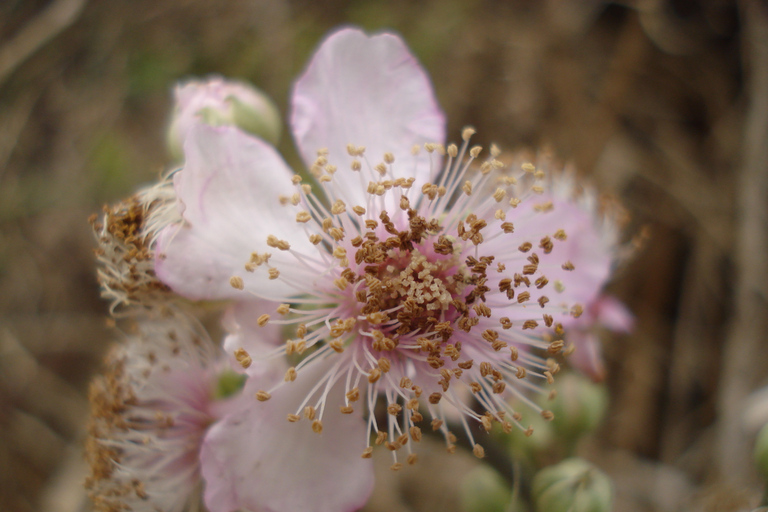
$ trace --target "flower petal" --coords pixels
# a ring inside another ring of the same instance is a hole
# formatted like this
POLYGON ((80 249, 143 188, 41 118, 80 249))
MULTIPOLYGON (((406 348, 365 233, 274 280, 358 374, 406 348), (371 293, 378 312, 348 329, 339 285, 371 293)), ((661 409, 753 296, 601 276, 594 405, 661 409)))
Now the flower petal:
MULTIPOLYGON (((331 389, 321 435, 313 433, 306 419, 296 423, 286 422, 286 414, 293 413, 317 380, 319 368, 306 368, 295 381, 278 388, 267 402, 258 402, 254 398, 252 405, 225 418, 209 430, 201 451, 202 474, 206 482, 205 500, 210 512, 230 512, 241 508, 263 512, 290 512, 300 510, 311 510, 315 512, 333 512, 357 510, 365 504, 372 490, 373 470, 371 460, 361 458, 366 433, 365 424, 359 415, 344 415, 337 410, 344 396, 342 390, 331 389)), ((246 388, 246 394, 253 394, 256 388, 253 379, 246 388)))
POLYGON ((601 342, 597 335, 590 332, 575 329, 569 332, 569 340, 575 345, 576 349, 568 358, 568 363, 590 378, 595 382, 601 382, 605 380, 606 374, 601 342))
POLYGON ((264 295, 284 292, 284 283, 269 279, 267 267, 272 266, 287 274, 297 268, 296 261, 288 252, 268 247, 266 240, 271 233, 287 240, 293 249, 305 252, 315 251, 295 221, 296 208, 290 205, 282 205, 279 198, 289 196, 295 192, 290 170, 272 146, 233 127, 215 127, 197 125, 191 128, 185 146, 186 164, 173 179, 185 224, 167 226, 159 235, 157 243, 156 270, 158 277, 178 293, 190 299, 244 298, 244 293, 230 286, 230 277, 237 275, 242 277, 246 286, 264 295), (250 274, 243 269, 253 252, 270 252, 272 256, 267 265, 262 265, 250 274))
MULTIPOLYGON (((328 162, 342 169, 348 169, 351 161, 346 149, 348 144, 366 147, 365 158, 371 166, 382 162, 384 153, 389 151, 394 155, 397 177, 416 177, 422 183, 431 178, 429 156, 423 150, 417 158, 411 154, 412 145, 428 142, 444 143, 445 118, 435 98, 428 76, 400 38, 391 34, 368 36, 360 30, 347 28, 330 35, 320 46, 305 72, 295 85, 292 100, 291 126, 297 143, 307 166, 313 165, 319 149, 328 148, 328 162)), ((354 180, 335 180, 338 196, 346 201, 364 205, 366 201, 365 187, 354 180)), ((375 177, 369 169, 365 181, 375 177)))
POLYGON ((614 296, 604 294, 599 297, 590 307, 595 313, 597 323, 602 326, 614 332, 623 333, 630 333, 634 326, 634 317, 628 308, 614 296))

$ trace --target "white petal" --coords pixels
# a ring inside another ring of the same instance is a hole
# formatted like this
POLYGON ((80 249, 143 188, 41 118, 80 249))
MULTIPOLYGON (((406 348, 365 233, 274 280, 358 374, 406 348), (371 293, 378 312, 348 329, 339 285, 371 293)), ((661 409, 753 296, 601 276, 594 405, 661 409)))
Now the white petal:
MULTIPOLYGON (((327 37, 316 52, 307 69, 295 86, 292 99, 291 126, 297 143, 307 165, 311 166, 319 149, 328 148, 328 162, 347 172, 352 159, 347 153, 347 145, 366 146, 365 158, 372 167, 382 162, 384 153, 391 152, 395 158, 396 177, 415 177, 422 183, 431 178, 429 156, 422 150, 418 158, 411 156, 412 145, 428 142, 444 143, 446 120, 436 101, 428 76, 400 38, 391 34, 368 36, 357 29, 343 29, 327 37)), ((367 196, 357 177, 340 179, 338 174, 335 182, 336 194, 346 201, 364 205, 367 196)), ((370 173, 364 162, 365 181, 381 178, 370 173)))

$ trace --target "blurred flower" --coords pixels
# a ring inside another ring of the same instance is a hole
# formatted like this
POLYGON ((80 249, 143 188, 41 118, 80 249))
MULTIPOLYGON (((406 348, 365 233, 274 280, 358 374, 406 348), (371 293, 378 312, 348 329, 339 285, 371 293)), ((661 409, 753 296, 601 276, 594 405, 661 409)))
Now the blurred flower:
POLYGON ((485 452, 474 439, 468 419, 490 430, 494 422, 530 431, 507 399, 513 395, 548 421, 554 416, 526 396, 551 381, 559 368, 553 357, 563 351, 563 322, 580 316, 596 297, 610 274, 616 232, 610 221, 598 221, 589 195, 575 201, 573 181, 548 175, 547 164, 504 165, 495 145, 481 163, 482 147, 469 145, 474 129, 464 129, 461 144, 444 146, 444 117, 435 100, 428 77, 399 38, 388 33, 370 37, 355 29, 343 29, 326 38, 293 90, 291 126, 302 155, 323 194, 293 174, 272 146, 230 126, 192 125, 184 143, 185 165, 173 178, 182 221, 167 227, 158 234, 155 267, 158 277, 175 292, 194 300, 231 299, 239 302, 224 347, 249 376, 243 395, 253 398, 210 428, 200 453, 207 505, 212 512, 238 510, 352 510, 365 504, 372 486, 371 444, 384 444, 393 454, 393 470, 417 460, 412 446, 421 439, 425 412, 431 418, 430 429, 442 431, 451 452, 457 439, 445 423, 444 405, 461 411, 459 419, 478 458, 485 452), (255 362, 283 362, 291 363, 279 381, 269 378, 255 362), (289 339, 278 347, 267 342, 258 329, 278 325, 289 339), (486 412, 477 414, 463 396, 468 389, 486 412), (373 412, 381 396, 387 412, 384 424, 373 412), (255 297, 271 302, 271 307, 242 305, 255 297), (300 424, 306 417, 314 434, 300 424))
POLYGON ((168 131, 168 147, 173 157, 181 161, 183 153, 182 145, 191 127, 201 122, 211 126, 234 126, 248 133, 255 135, 272 144, 277 144, 283 126, 278 109, 266 94, 245 82, 228 80, 214 76, 203 80, 193 80, 177 85, 174 92, 175 105, 168 131))
POLYGON ((599 334, 602 328, 617 333, 630 333, 634 324, 634 318, 627 308, 617 299, 604 293, 588 304, 584 316, 566 325, 568 333, 567 339, 575 348, 574 352, 569 359, 569 363, 597 383, 605 379, 605 371, 599 334))
POLYGON ((546 468, 537 473, 534 479, 532 487, 532 494, 537 512, 611 512, 613 504, 613 486, 609 477, 600 470, 588 462, 577 458, 572 458, 555 465, 546 468))
POLYGON ((92 412, 86 454, 91 467, 91 475, 86 484, 97 511, 129 510, 136 512, 172 512, 186 510, 186 504, 200 499, 199 450, 207 427, 234 405, 231 401, 213 401, 223 354, 191 318, 177 311, 166 310, 155 318, 147 317, 137 325, 137 330, 108 356, 106 373, 92 382, 90 394, 92 412))

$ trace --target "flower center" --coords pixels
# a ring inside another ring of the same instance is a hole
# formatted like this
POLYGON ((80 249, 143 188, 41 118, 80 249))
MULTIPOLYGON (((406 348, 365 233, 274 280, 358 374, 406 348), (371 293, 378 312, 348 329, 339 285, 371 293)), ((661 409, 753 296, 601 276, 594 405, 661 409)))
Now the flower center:
POLYGON ((430 332, 441 322, 453 320, 457 315, 457 308, 454 301, 461 296, 469 280, 469 275, 460 263, 458 252, 454 252, 453 242, 447 237, 437 234, 442 230, 435 218, 428 222, 413 209, 409 209, 407 229, 398 230, 385 211, 380 214, 383 229, 391 236, 382 241, 376 233, 374 223, 368 222, 368 232, 351 242, 356 248, 355 261, 358 265, 358 273, 347 272, 345 276, 352 284, 364 280, 364 285, 355 294, 356 301, 363 304, 359 311, 368 318, 370 323, 389 325, 386 331, 398 336, 430 332))

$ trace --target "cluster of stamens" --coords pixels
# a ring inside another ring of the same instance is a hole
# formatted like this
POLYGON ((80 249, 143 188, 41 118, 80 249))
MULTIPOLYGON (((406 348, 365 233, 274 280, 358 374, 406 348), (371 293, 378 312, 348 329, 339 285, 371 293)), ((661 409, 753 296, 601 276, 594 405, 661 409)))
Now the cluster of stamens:
MULTIPOLYGON (((554 319, 557 314, 581 315, 582 306, 559 304, 544 293, 550 288, 562 292, 563 284, 556 280, 551 284, 544 271, 556 265, 566 271, 575 270, 571 261, 552 261, 550 254, 557 243, 568 239, 562 228, 534 239, 514 241, 515 225, 506 219, 507 211, 528 200, 535 203, 526 215, 544 214, 553 208, 552 202, 535 202, 535 195, 544 193, 543 173, 528 163, 521 167, 528 188, 517 198, 518 176, 498 175, 505 166, 497 158, 501 152, 492 146, 490 158, 476 168, 472 164, 482 151, 479 146, 468 149, 472 129, 465 129, 463 147, 425 144, 428 153, 447 155, 447 162, 438 182, 423 184, 420 196, 411 188, 415 180, 391 177, 395 157, 385 153, 382 163, 371 167, 383 179, 367 183, 368 203, 348 208, 333 186, 337 167, 327 162, 327 152, 320 151, 311 171, 333 202, 327 209, 298 175, 294 179, 298 192, 281 200, 284 204, 305 207, 295 215, 319 253, 314 259, 291 249, 289 242, 270 235, 266 243, 277 250, 290 251, 316 283, 304 297, 298 295, 276 308, 282 319, 272 320, 268 313, 259 317, 259 325, 274 322, 296 326, 295 337, 268 357, 294 353, 305 357, 287 372, 284 380, 291 383, 306 365, 335 355, 346 359, 332 369, 288 418, 293 423, 307 417, 315 432, 321 432, 327 392, 338 383, 344 384, 345 402, 340 413, 351 414, 357 401, 366 400, 369 441, 362 457, 371 457, 372 444, 385 444, 395 455, 393 470, 400 467, 396 452, 405 447, 409 464, 417 461, 409 446, 421 439, 422 406, 432 418, 431 429, 443 433, 450 451, 455 450, 456 437, 447 429, 445 402, 454 407, 478 457, 483 457, 483 447, 475 442, 466 420, 470 416, 488 432, 496 422, 508 433, 516 426, 530 436, 532 432, 508 398, 515 397, 551 420, 553 413, 541 409, 526 396, 526 389, 542 391, 538 383, 551 383, 560 366, 553 357, 568 350, 562 338, 564 327, 554 319), (380 430, 374 410, 379 394, 385 397, 388 418, 386 431, 380 430), (482 413, 461 397, 462 391, 473 394, 482 413), (499 237, 506 237, 503 253, 498 252, 499 237), (491 185, 492 174, 497 178, 497 187, 491 185)), ((254 253, 244 270, 252 273, 265 264, 270 279, 285 279, 286 286, 297 286, 268 264, 271 255, 254 253)), ((364 164, 364 149, 350 144, 351 170, 359 172, 364 164)), ((252 357, 241 348, 237 360, 250 362, 252 357)), ((266 401, 280 384, 256 397, 266 401)), ((243 279, 233 276, 231 285, 244 289, 243 279)))

